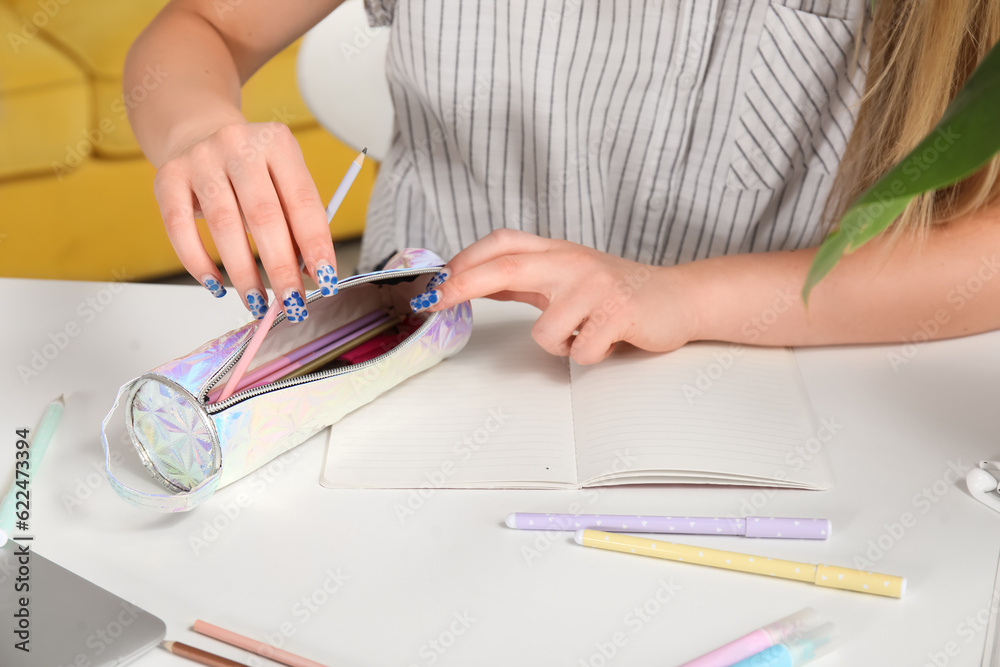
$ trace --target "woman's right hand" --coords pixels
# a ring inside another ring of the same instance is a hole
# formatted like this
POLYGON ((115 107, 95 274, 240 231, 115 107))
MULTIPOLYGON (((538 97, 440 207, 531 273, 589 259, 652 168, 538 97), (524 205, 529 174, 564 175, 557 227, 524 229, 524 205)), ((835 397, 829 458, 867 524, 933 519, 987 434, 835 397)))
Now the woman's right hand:
POLYGON ((304 162, 298 143, 287 126, 279 122, 253 123, 243 121, 224 124, 208 134, 187 143, 161 165, 155 177, 154 191, 170 242, 187 271, 217 297, 226 295, 220 272, 204 248, 194 219, 204 217, 229 277, 251 313, 259 319, 267 310, 267 297, 246 232, 252 236, 275 295, 282 299, 283 308, 290 322, 300 322, 308 316, 304 299, 305 293, 297 257, 302 256, 306 269, 326 296, 336 292, 336 260, 324 206, 304 162))

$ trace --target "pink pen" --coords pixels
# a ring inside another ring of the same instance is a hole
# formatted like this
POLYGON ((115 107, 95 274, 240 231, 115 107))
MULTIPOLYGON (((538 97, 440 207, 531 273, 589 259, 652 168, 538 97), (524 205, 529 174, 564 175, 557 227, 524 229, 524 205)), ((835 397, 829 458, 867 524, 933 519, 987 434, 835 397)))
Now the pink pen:
POLYGON ((700 657, 683 664, 679 667, 727 667, 761 652, 790 638, 797 637, 820 624, 818 613, 813 609, 808 607, 743 636, 700 657))
POLYGON ((250 342, 237 364, 230 373, 230 377, 219 396, 218 401, 226 400, 234 393, 242 377, 267 334, 281 309, 281 300, 274 297, 265 315, 260 321, 250 342))

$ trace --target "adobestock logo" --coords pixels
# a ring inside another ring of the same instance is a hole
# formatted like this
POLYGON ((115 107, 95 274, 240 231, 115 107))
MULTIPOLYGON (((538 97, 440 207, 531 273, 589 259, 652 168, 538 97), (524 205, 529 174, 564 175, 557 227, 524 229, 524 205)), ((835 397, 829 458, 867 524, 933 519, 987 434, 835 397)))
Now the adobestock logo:
POLYGON ((7 34, 8 42, 15 54, 19 53, 20 49, 39 33, 60 11, 62 7, 68 4, 72 0, 40 0, 36 3, 39 10, 31 14, 30 18, 26 16, 21 18, 21 29, 17 32, 9 31, 7 34))

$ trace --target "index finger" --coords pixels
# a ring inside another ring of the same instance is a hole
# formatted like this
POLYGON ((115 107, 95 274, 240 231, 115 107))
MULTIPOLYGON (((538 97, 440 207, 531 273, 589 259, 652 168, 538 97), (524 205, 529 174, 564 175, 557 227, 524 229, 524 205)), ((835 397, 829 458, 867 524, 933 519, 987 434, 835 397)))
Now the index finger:
POLYGON ((257 246, 260 257, 271 283, 275 295, 282 300, 286 316, 290 322, 300 322, 307 318, 308 314, 304 299, 304 290, 293 243, 286 219, 268 170, 263 165, 231 175, 231 180, 243 213, 257 246))
POLYGON ((504 254, 455 275, 432 289, 411 299, 411 306, 414 312, 438 311, 475 298, 489 296, 499 293, 535 293, 551 299, 552 270, 544 255, 536 252, 524 254, 504 254))
POLYGON ((517 230, 504 228, 496 230, 457 253, 447 264, 448 273, 452 276, 463 272, 504 255, 532 253, 542 252, 551 248, 555 241, 517 230))
POLYGON ((284 143, 270 153, 268 160, 272 181, 288 220, 293 242, 297 247, 306 267, 312 275, 324 296, 329 296, 337 292, 337 265, 334 248, 325 209, 295 139, 289 133, 284 143))

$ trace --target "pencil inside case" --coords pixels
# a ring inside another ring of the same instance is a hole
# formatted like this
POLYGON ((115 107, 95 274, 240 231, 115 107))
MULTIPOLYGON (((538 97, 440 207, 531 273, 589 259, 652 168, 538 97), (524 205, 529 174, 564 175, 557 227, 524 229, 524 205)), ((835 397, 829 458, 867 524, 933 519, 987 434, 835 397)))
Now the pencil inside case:
POLYGON ((191 353, 159 367, 124 385, 104 423, 103 436, 109 479, 120 496, 135 504, 163 511, 184 511, 204 501, 216 488, 236 481, 413 375, 460 351, 471 334, 471 306, 466 302, 437 313, 413 315, 408 301, 427 289, 428 281, 441 269, 442 261, 427 250, 408 250, 396 255, 384 271, 352 277, 340 282, 338 294, 325 298, 317 291, 307 295, 309 317, 302 323, 291 323, 279 314, 255 358, 254 368, 261 367, 373 311, 382 310, 415 325, 411 332, 384 352, 356 363, 328 368, 299 377, 285 378, 238 391, 224 401, 210 402, 209 395, 217 387, 224 386, 255 331, 255 322, 219 337, 191 353), (115 477, 108 442, 109 429, 122 423, 145 469, 169 494, 148 494, 127 485, 115 477))
POLYGON ((425 319, 422 315, 410 316, 417 324, 407 330, 407 334, 400 338, 401 327, 407 324, 408 318, 401 316, 392 316, 376 311, 382 318, 371 323, 346 336, 336 333, 336 340, 317 350, 299 362, 285 366, 275 377, 293 378, 308 374, 330 370, 357 363, 369 361, 389 352, 399 344, 404 342, 408 335, 420 327, 425 319), (369 353, 362 355, 351 354, 358 348, 362 348, 369 353))
POLYGON ((379 356, 389 351, 406 340, 422 323, 421 315, 410 315, 397 325, 392 331, 380 335, 346 352, 338 357, 338 361, 345 364, 357 364, 366 362, 379 356))
MULTIPOLYGON (((293 373, 300 375, 307 374, 302 369, 317 365, 317 360, 325 357, 337 350, 344 349, 346 343, 350 345, 372 335, 384 327, 384 322, 399 321, 401 317, 391 317, 386 311, 379 308, 341 327, 336 328, 312 341, 265 363, 255 359, 256 365, 240 379, 234 393, 282 379, 293 373)), ((219 402, 224 387, 217 385, 208 395, 208 403, 219 402)))

